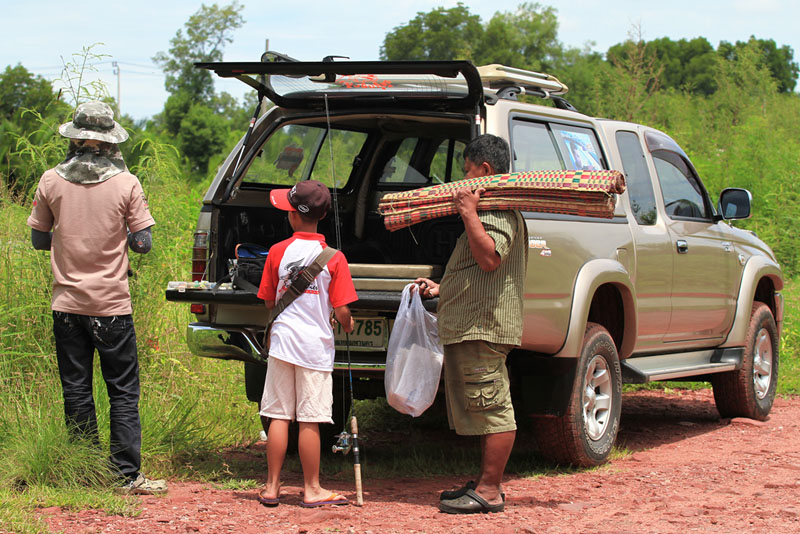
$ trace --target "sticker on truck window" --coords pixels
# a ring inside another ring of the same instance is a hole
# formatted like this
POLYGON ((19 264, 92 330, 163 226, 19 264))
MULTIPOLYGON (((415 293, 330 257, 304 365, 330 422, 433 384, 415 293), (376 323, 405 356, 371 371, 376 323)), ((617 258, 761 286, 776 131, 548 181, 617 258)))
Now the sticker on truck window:
POLYGON ((389 80, 381 80, 375 75, 341 75, 336 78, 336 83, 348 89, 379 89, 384 90, 392 88, 392 82, 389 80))
POLYGON ((304 159, 304 152, 303 148, 294 146, 286 146, 278 156, 275 162, 275 168, 289 171, 288 174, 291 177, 296 169, 297 169, 304 159))
POLYGON ((559 133, 567 149, 567 154, 570 158, 571 164, 570 168, 578 170, 601 170, 602 166, 599 156, 596 151, 590 135, 586 133, 561 130, 557 133, 559 133))

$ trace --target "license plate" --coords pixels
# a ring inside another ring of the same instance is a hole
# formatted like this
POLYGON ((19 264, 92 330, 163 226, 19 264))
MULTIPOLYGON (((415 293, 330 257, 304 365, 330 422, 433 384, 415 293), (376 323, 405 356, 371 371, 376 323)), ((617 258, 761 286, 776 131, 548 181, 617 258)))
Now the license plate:
MULTIPOLYGON (((365 351, 386 350, 388 340, 389 332, 388 324, 386 318, 376 317, 354 317, 354 330, 349 335, 349 342, 350 350, 355 351, 365 351)), ((334 333, 336 350, 347 350, 347 337, 340 324, 337 323, 334 333)))

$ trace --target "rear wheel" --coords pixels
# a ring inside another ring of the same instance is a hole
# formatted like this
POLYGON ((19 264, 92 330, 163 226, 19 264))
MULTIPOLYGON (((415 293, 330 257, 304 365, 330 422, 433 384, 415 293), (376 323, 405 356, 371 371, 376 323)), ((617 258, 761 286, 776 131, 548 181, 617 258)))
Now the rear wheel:
POLYGON ((744 417, 760 420, 766 420, 773 404, 777 385, 779 361, 779 343, 776 323, 770 309, 765 303, 755 302, 752 307, 746 340, 745 352, 741 368, 734 371, 712 375, 712 382, 715 402, 721 417, 744 417))
POLYGON ((593 323, 587 323, 569 404, 565 414, 558 417, 543 417, 536 420, 534 430, 541 453, 547 458, 558 463, 587 467, 601 464, 606 461, 614 444, 619 426, 621 406, 621 370, 616 347, 609 333, 603 326, 593 323))

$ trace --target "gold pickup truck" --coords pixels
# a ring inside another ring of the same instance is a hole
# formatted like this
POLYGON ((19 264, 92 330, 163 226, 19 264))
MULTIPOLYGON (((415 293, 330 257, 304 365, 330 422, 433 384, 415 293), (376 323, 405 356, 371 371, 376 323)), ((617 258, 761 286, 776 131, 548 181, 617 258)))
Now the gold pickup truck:
MULTIPOLYGON (((507 359, 518 418, 530 414, 542 454, 556 462, 587 466, 606 461, 619 428, 622 384, 667 380, 711 381, 720 416, 764 419, 772 407, 778 378, 779 340, 783 313, 782 272, 771 249, 751 232, 735 228, 730 221, 750 217, 751 195, 745 189, 725 189, 714 205, 688 157, 675 141, 660 131, 641 125, 589 117, 576 111, 564 98, 568 87, 552 76, 496 65, 477 67, 468 62, 299 62, 268 51, 259 62, 197 64, 224 77, 235 77, 254 88, 258 104, 250 129, 221 166, 203 201, 194 238, 192 276, 200 289, 167 289, 166 299, 189 304, 197 320, 188 325, 188 345, 197 356, 244 360, 248 399, 260 401, 266 363, 260 355, 266 308, 253 292, 240 286, 208 288, 229 277, 238 243, 268 246, 291 234, 285 215, 269 205, 268 190, 312 178, 328 184, 334 194, 336 214, 323 220, 319 229, 350 261, 359 299, 352 307, 357 323, 346 352, 343 337, 338 340, 337 372, 352 368, 356 397, 381 396, 386 344, 403 286, 418 276, 439 277, 462 227, 457 217, 434 219, 394 232, 387 231, 376 207, 383 194, 462 179, 463 147, 471 138, 483 132, 503 136, 512 147, 512 171, 616 169, 624 173, 628 189, 617 198, 613 219, 524 212, 529 234, 529 257, 524 297, 524 331, 522 345, 507 359)), ((435 311, 436 299, 425 303, 435 311)))

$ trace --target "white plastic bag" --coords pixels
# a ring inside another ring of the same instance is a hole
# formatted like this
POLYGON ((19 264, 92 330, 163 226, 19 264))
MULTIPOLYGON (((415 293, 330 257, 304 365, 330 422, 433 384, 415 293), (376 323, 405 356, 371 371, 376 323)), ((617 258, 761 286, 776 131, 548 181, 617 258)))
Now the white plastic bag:
POLYGON ((411 283, 404 288, 396 319, 389 339, 384 382, 388 404, 400 412, 416 417, 423 413, 433 402, 439 385, 443 359, 443 350, 439 341, 437 324, 435 315, 425 310, 416 284, 411 283))

